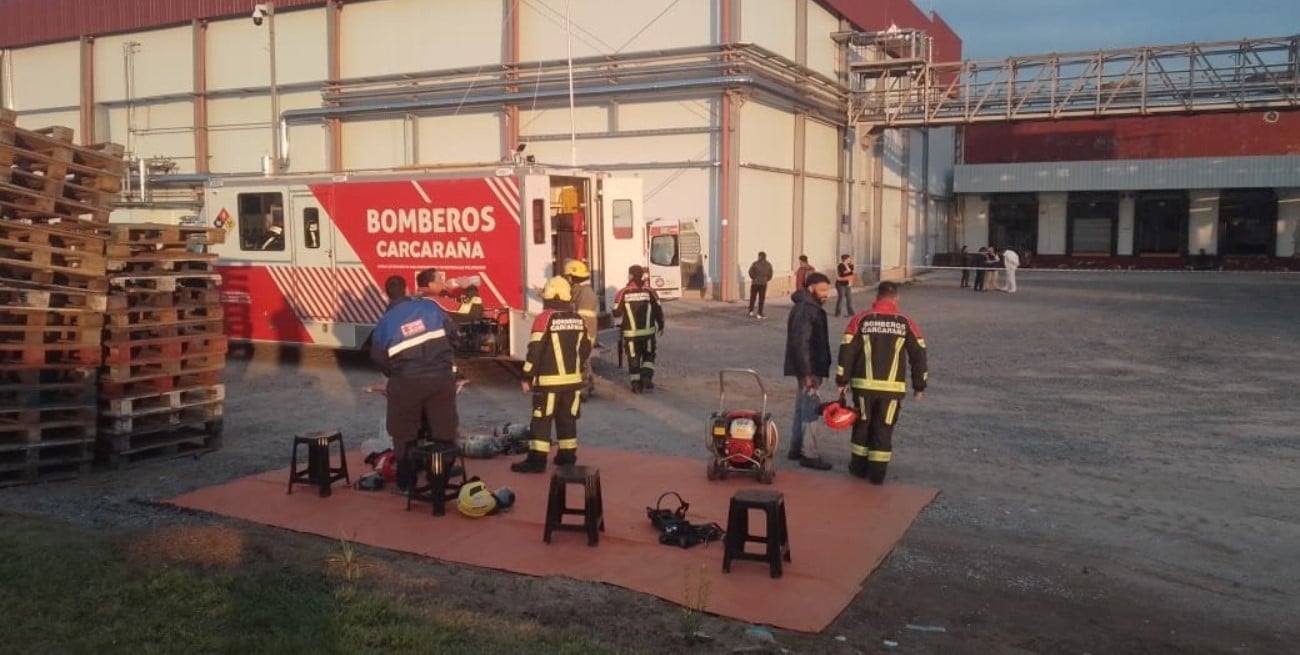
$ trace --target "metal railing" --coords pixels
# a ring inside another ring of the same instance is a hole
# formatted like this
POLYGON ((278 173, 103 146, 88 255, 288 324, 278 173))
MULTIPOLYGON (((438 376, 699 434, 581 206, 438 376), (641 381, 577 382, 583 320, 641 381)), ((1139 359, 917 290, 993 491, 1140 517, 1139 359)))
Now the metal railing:
POLYGON ((858 33, 841 36, 849 50, 849 67, 852 87, 849 111, 850 122, 874 129, 1015 121, 1300 108, 1300 36, 1015 57, 997 60, 934 63, 928 60, 928 41, 906 32, 858 33))

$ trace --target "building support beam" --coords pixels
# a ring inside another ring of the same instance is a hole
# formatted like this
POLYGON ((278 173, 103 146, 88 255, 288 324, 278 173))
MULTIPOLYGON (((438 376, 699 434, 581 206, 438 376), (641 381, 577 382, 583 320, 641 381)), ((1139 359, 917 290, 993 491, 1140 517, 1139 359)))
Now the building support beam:
MULTIPOLYGON (((330 0, 326 9, 327 67, 328 85, 338 84, 342 80, 341 59, 341 42, 343 14, 343 0, 330 0)), ((343 171, 342 121, 338 118, 327 118, 326 123, 328 148, 327 167, 329 171, 337 173, 343 171)))
POLYGON ((94 91, 95 87, 94 78, 94 37, 85 36, 80 39, 80 69, 79 134, 81 145, 89 145, 96 142, 96 129, 94 91))
MULTIPOLYGON (((792 196, 792 244, 791 261, 796 261, 799 256, 804 253, 805 215, 805 179, 806 151, 805 144, 807 115, 802 112, 795 112, 794 119, 793 150, 794 173, 792 179, 794 186, 792 196)), ((799 6, 805 5, 800 1, 799 6)))
POLYGON ((195 169, 196 173, 210 173, 209 130, 206 64, 208 55, 207 38, 208 25, 206 21, 197 20, 193 21, 193 77, 194 95, 193 104, 195 169))
MULTIPOLYGON (((502 36, 502 61, 506 71, 506 79, 511 82, 517 82, 520 78, 518 67, 520 59, 520 0, 502 0, 504 11, 507 17, 504 28, 505 32, 502 36)), ((520 141, 519 110, 517 105, 507 105, 502 108, 500 120, 501 142, 503 146, 502 161, 510 161, 520 141)), ((518 92, 518 86, 513 85, 508 87, 510 92, 518 92)))
MULTIPOLYGON (((738 250, 740 219, 738 215, 739 199, 739 150, 738 131, 740 100, 734 92, 724 90, 719 101, 719 116, 721 131, 719 137, 719 196, 721 256, 715 259, 718 265, 717 275, 719 290, 713 295, 720 300, 735 300, 743 297, 743 278, 738 250)), ((739 0, 719 0, 719 44, 729 44, 740 39, 739 0)))

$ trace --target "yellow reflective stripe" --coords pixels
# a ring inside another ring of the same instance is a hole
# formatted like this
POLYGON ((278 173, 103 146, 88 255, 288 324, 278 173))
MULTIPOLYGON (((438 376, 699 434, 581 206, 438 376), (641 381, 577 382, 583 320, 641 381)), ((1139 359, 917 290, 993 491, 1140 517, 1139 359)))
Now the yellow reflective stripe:
POLYGON ((581 394, 574 394, 574 399, 571 408, 571 415, 577 416, 580 410, 581 394))
POLYGON ((580 309, 576 311, 580 316, 585 317, 593 318, 597 317, 597 313, 595 310, 585 309, 580 309))
POLYGON ((896 411, 898 407, 898 400, 891 400, 886 411, 885 418, 885 425, 893 425, 896 414, 896 411))
POLYGON ((630 377, 631 381, 639 381, 641 377, 639 371, 638 372, 634 372, 630 373, 630 377))
POLYGON ((551 445, 549 441, 541 440, 529 440, 529 449, 534 452, 549 453, 551 445))
POLYGON ((654 370, 652 369, 655 369, 655 363, 653 362, 647 361, 642 363, 642 368, 654 370))
POLYGON ((530 338, 530 342, 536 342, 541 341, 544 334, 543 332, 532 332, 530 338))
POLYGON ((905 339, 899 338, 896 342, 894 353, 889 375, 888 374, 887 379, 892 380, 896 379, 898 375, 901 358, 901 353, 905 343, 905 339))
POLYGON ((870 338, 864 337, 862 341, 863 343, 863 352, 865 363, 865 377, 869 379, 874 377, 873 372, 872 350, 870 338))
POLYGON ((865 445, 851 444, 851 454, 856 456, 865 457, 869 456, 869 450, 865 445))
POLYGON ((873 451, 868 451, 866 455, 869 462, 879 462, 886 463, 891 460, 891 452, 875 450, 873 451))
POLYGON ((566 439, 557 439, 557 445, 560 450, 569 450, 576 449, 578 445, 578 441, 577 438, 568 438, 566 439))
POLYGON ((842 337, 841 344, 848 344, 853 340, 854 336, 853 334, 843 334, 842 337))
POLYGON ((550 416, 554 415, 555 407, 556 394, 552 393, 546 393, 546 400, 545 415, 550 416))
POLYGON ((532 416, 535 418, 544 418, 545 414, 543 409, 539 408, 533 410, 532 416))
POLYGON ((528 373, 532 370, 533 366, 532 362, 526 360, 523 367, 523 373, 528 373))
POLYGON ((636 346, 635 342, 628 341, 624 343, 626 343, 629 357, 636 357, 636 346))
MULTIPOLYGON (((538 375, 536 383, 537 386, 546 387, 578 383, 581 384, 582 380, 582 376, 581 372, 575 372, 562 375, 538 375)), ((554 409, 553 404, 553 400, 548 401, 548 416, 554 409)))
POLYGON ((917 340, 921 348, 925 349, 927 347, 926 344, 925 339, 921 338, 917 340))
POLYGON ((877 391, 899 393, 906 393, 906 386, 905 382, 885 380, 866 380, 858 378, 854 378, 851 382, 851 388, 872 391, 877 391))
POLYGON ((655 334, 655 330, 652 326, 647 328, 633 329, 630 330, 626 329, 621 333, 625 336, 633 337, 640 336, 649 336, 655 334))
POLYGON ((560 338, 558 333, 552 333, 551 338, 552 352, 556 365, 558 375, 563 376, 567 374, 566 362, 564 361, 560 338))
POLYGON ((844 374, 844 370, 843 366, 837 366, 836 371, 837 378, 838 377, 842 377, 844 374))

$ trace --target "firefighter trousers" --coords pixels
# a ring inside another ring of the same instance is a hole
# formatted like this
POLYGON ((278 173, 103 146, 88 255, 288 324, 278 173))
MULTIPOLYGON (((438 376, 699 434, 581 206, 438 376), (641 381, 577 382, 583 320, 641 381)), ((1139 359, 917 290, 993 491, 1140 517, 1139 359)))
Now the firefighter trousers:
POLYGON ((850 472, 859 477, 865 477, 874 484, 883 484, 892 453, 892 433, 901 411, 901 398, 892 395, 867 393, 854 390, 853 395, 854 404, 859 416, 852 429, 850 472))
POLYGON ((561 391, 533 391, 533 408, 531 421, 528 460, 544 463, 550 451, 551 444, 552 422, 554 425, 558 450, 555 459, 557 465, 572 464, 576 462, 577 438, 577 420, 580 414, 580 389, 561 391))
POLYGON ((623 340, 628 360, 629 376, 633 390, 639 391, 643 388, 652 388, 655 369, 656 335, 652 335, 629 337, 625 336, 623 340))

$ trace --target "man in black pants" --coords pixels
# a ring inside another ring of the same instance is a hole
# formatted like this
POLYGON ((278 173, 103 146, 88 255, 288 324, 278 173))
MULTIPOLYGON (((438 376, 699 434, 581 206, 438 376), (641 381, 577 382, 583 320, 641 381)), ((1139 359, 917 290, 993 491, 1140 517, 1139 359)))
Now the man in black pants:
POLYGON ((764 318, 764 306, 767 286, 773 276, 772 264, 767 260, 766 252, 761 251, 757 253, 757 258, 750 266, 748 272, 751 281, 748 316, 752 318, 756 317, 760 319, 764 318), (755 311, 757 299, 757 314, 755 311))
POLYGON ((873 484, 883 484, 892 454, 892 432, 898 420, 902 401, 906 396, 906 370, 910 367, 914 399, 919 401, 923 398, 928 376, 925 340, 912 320, 898 310, 899 288, 894 282, 882 282, 878 287, 877 298, 871 309, 854 316, 849 322, 840 345, 836 382, 842 395, 850 391, 859 415, 852 432, 850 472, 859 477, 865 477, 873 484))
POLYGON ((962 268, 961 271, 960 288, 966 288, 970 286, 970 279, 971 275, 970 266, 970 258, 967 247, 963 245, 960 250, 959 260, 959 264, 962 268))
POLYGON ((975 270, 975 275, 973 291, 979 292, 984 291, 987 264, 986 263, 986 254, 987 250, 985 247, 981 247, 976 255, 971 256, 969 263, 975 270))
MULTIPOLYGON (((455 444, 459 426, 453 358, 455 327, 438 304, 430 298, 408 297, 393 298, 393 303, 381 318, 372 335, 371 359, 389 379, 387 387, 387 427, 397 459, 397 491, 404 494, 414 480, 409 459, 409 448, 418 439, 423 420, 433 441, 455 444)), ((433 268, 418 273, 418 287, 438 290, 441 284, 433 268)))
POLYGON ((855 268, 849 254, 843 254, 837 268, 836 288, 837 298, 835 316, 839 318, 841 311, 841 305, 845 305, 846 315, 851 316, 856 313, 853 307, 851 285, 854 279, 855 268))

